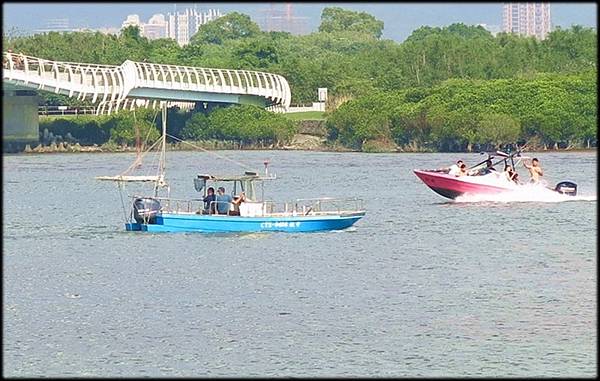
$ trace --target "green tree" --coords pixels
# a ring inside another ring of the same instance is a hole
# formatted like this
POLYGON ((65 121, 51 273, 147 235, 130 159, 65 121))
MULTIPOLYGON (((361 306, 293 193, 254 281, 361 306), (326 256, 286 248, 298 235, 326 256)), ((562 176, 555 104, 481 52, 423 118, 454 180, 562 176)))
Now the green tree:
POLYGON ((521 133, 521 127, 518 121, 509 115, 500 113, 486 113, 481 116, 475 132, 475 139, 478 144, 491 144, 495 149, 499 149, 501 145, 506 144, 513 143, 517 141, 521 133))
POLYGON ((146 54, 148 62, 176 65, 181 65, 181 56, 182 50, 174 39, 163 38, 154 40, 149 43, 149 49, 146 54))
POLYGON ((240 43, 233 51, 234 58, 236 58, 239 63, 236 67, 241 68, 266 69, 279 63, 279 56, 276 44, 270 40, 265 38, 258 38, 256 39, 249 39, 240 43))
POLYGON ((187 139, 197 140, 201 140, 213 138, 216 136, 216 131, 212 129, 207 117, 205 114, 198 112, 200 113, 194 113, 191 118, 186 121, 185 126, 182 131, 182 138, 187 139))
POLYGON ((122 111, 114 116, 110 121, 111 128, 109 141, 118 144, 135 145, 137 135, 136 128, 139 129, 139 135, 142 141, 153 142, 157 140, 160 136, 160 133, 156 127, 149 119, 151 110, 138 110, 134 111, 122 111))
POLYGON ((365 12, 355 12, 336 7, 328 7, 323 10, 321 17, 321 23, 319 27, 319 32, 324 32, 328 33, 346 31, 353 31, 367 34, 375 38, 380 38, 384 27, 384 23, 365 12))
POLYGON ((260 29, 258 25, 251 20, 249 16, 237 12, 233 12, 200 26, 198 31, 191 39, 190 44, 200 44, 204 43, 221 45, 227 41, 242 38, 248 38, 256 36, 260 33, 260 29))

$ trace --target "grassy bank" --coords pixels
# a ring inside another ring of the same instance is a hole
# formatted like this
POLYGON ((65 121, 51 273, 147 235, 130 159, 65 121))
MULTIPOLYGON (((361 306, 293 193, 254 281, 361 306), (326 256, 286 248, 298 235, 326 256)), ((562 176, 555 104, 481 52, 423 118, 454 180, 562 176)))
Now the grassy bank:
POLYGON ((282 114, 289 119, 294 121, 313 120, 325 120, 325 112, 317 111, 311 111, 307 112, 299 112, 282 114))

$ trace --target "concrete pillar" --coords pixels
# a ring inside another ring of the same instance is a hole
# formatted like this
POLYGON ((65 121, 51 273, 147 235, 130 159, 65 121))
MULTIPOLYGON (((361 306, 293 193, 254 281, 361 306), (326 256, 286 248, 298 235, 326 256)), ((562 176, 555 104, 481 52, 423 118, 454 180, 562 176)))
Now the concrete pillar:
POLYGON ((3 152, 21 152, 27 144, 37 145, 39 141, 39 123, 38 108, 39 100, 36 92, 29 90, 9 90, 3 89, 3 120, 2 124, 3 140, 3 152))

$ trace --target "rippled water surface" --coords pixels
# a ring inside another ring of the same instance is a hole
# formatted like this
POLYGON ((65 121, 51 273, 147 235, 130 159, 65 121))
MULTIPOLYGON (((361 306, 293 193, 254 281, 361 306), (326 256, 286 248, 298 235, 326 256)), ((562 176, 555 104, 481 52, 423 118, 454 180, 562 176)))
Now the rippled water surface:
MULTIPOLYGON (((260 169, 265 158, 279 178, 266 191, 275 200, 326 196, 360 196, 366 200, 367 215, 352 228, 339 232, 299 234, 280 233, 233 235, 125 233, 121 200, 115 184, 96 181, 93 176, 118 174, 132 162, 132 154, 7 155, 3 159, 3 366, 5 376, 102 376, 106 377, 173 376, 417 376, 522 376, 595 377, 597 366, 597 157, 596 153, 537 153, 550 184, 569 179, 578 183, 581 197, 571 201, 483 202, 448 202, 430 190, 411 172, 415 168, 437 168, 455 161, 457 154, 385 154, 236 151, 218 153, 260 169)), ((195 196, 192 179, 197 173, 239 173, 240 168, 206 153, 174 152, 167 162, 173 197, 195 196)), ((481 160, 478 154, 457 155, 471 163, 481 160)))

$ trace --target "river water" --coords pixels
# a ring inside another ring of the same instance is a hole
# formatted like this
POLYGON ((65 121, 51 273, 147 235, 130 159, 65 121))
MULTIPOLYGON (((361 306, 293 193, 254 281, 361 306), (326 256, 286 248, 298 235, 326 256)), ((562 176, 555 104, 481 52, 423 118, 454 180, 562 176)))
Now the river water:
MULTIPOLYGON (((411 172, 415 168, 439 168, 462 158, 470 165, 482 159, 478 154, 381 154, 274 151, 226 151, 217 153, 260 170, 266 158, 278 179, 266 188, 270 199, 281 200, 325 196, 360 196, 366 200, 367 215, 350 229, 336 232, 293 234, 160 234, 124 232, 121 199, 115 184, 96 181, 93 176, 119 174, 133 161, 132 153, 11 155, 3 156, 3 375, 13 377, 175 377, 179 376, 416 377, 510 376, 527 377, 593 377, 597 370, 597 153, 537 153, 550 184, 569 179, 579 184, 579 196, 574 199, 511 200, 450 202, 431 191, 411 172)), ((194 196, 192 178, 198 173, 239 173, 241 169, 229 161, 201 152, 173 152, 167 157, 168 176, 174 197, 194 196)))

